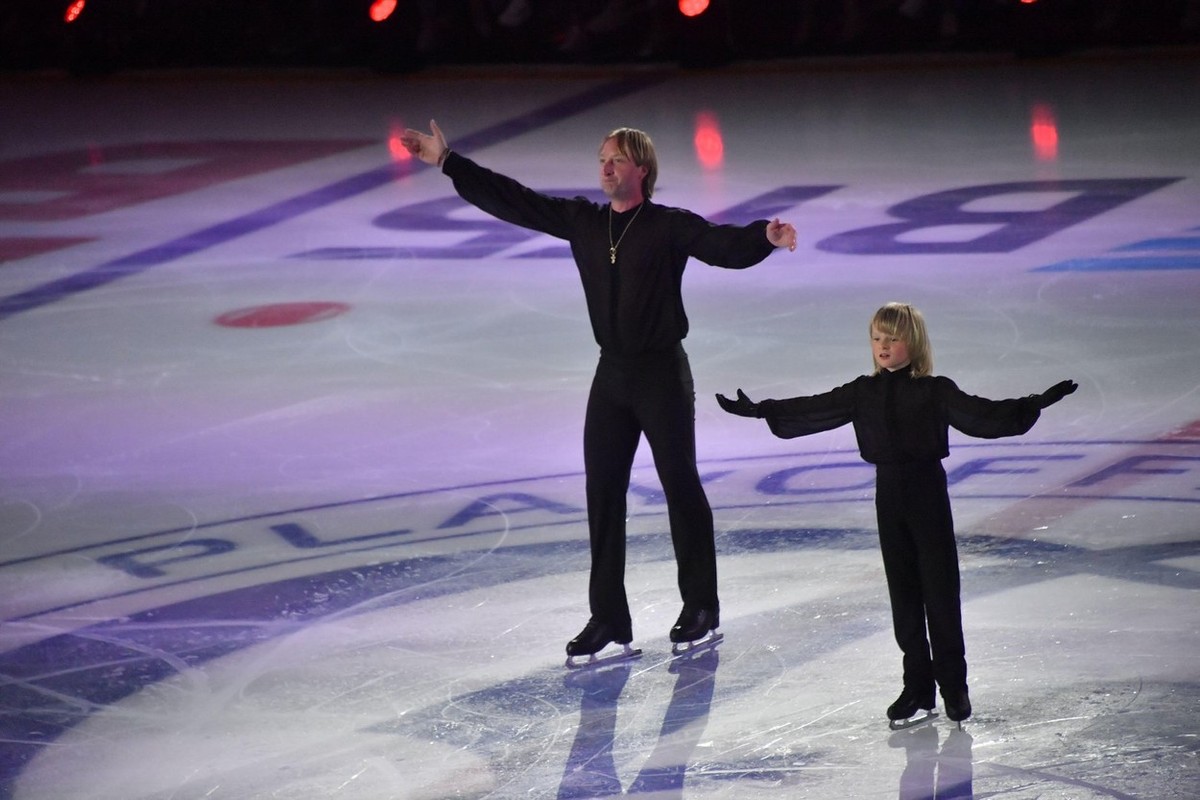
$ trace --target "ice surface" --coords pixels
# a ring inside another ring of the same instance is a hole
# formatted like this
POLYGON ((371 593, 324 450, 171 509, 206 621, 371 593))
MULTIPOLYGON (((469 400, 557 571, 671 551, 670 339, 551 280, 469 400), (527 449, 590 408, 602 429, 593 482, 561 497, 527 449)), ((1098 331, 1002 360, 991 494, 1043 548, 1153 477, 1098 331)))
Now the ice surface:
POLYGON ((177 798, 591 798, 622 794, 668 798, 1148 798, 1197 796, 1200 390, 1195 354, 1200 192, 1200 112, 1177 91, 1200 77, 1194 58, 1148 55, 1138 58, 872 66, 756 65, 711 72, 429 73, 411 76, 135 75, 85 83, 39 75, 0 81, 0 291, 0 709, 0 796, 24 800, 177 798), (776 212, 799 228, 801 245, 743 273, 690 264, 685 280, 702 470, 717 520, 724 640, 712 651, 672 659, 666 634, 680 607, 661 493, 646 451, 639 454, 630 495, 628 584, 641 660, 594 672, 565 671, 563 645, 586 621, 587 550, 580 449, 583 408, 595 355, 573 266, 553 239, 515 237, 451 203, 447 180, 392 153, 391 137, 434 116, 460 151, 540 189, 595 191, 594 147, 617 124, 644 127, 656 138, 662 170, 657 200, 714 215, 790 187, 822 187, 776 212), (1018 440, 955 440, 947 463, 960 542, 973 719, 890 733, 883 713, 901 686, 875 532, 870 470, 859 461, 849 429, 786 442, 715 407, 714 392, 780 397, 829 389, 869 369, 866 322, 880 303, 911 300, 928 316, 940 373, 985 397, 1023 396, 1071 376, 1081 387, 1018 440), (848 253, 828 244, 837 235, 895 222, 894 205, 956 189, 1038 181, 1040 190, 988 195, 962 205, 967 213, 1032 213, 1079 194, 1049 181, 1160 181, 1162 185, 1062 227, 1047 218, 1031 242, 970 253, 965 244, 1004 224, 946 221, 895 238, 893 251, 848 253), (346 312, 294 325, 223 327, 222 314, 321 301, 345 304, 346 312), (128 202, 63 206, 98 178, 132 180, 128 202), (700 124, 717 122, 723 160, 706 167, 694 143, 700 124), (274 142, 270 165, 232 157, 245 143, 274 142), (898 245, 941 243, 949 252, 908 252, 898 245), (484 235, 486 255, 462 245, 484 235))

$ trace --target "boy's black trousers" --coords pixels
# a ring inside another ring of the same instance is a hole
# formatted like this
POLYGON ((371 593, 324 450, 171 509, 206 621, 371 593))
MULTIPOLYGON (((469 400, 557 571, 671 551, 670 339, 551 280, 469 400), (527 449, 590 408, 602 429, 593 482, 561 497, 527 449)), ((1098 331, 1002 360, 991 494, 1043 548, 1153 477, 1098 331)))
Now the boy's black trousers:
POLYGON ((921 693, 932 693, 935 682, 945 690, 967 687, 967 671, 961 613, 959 565, 945 471, 939 460, 910 463, 877 465, 876 507, 880 542, 891 604, 895 637, 903 654, 904 686, 921 693))

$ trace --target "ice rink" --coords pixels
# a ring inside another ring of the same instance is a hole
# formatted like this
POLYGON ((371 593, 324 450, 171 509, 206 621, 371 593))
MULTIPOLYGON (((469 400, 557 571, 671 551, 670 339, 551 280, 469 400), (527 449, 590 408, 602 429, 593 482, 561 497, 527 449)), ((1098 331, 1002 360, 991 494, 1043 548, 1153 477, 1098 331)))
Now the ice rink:
POLYGON ((1200 797, 1200 366, 1200 104, 1200 59, 1178 52, 1020 60, 999 56, 745 64, 708 72, 658 68, 442 68, 393 77, 348 72, 161 72, 79 81, 37 74, 0 79, 0 798, 24 800, 579 798, 1169 798, 1200 797), (563 646, 586 622, 588 559, 581 448, 584 403, 597 356, 575 267, 561 242, 491 220, 459 201, 446 177, 406 156, 397 135, 436 118, 455 150, 547 193, 599 196, 596 150, 613 127, 642 127, 655 138, 662 172, 654 199, 727 222, 779 216, 799 229, 800 243, 743 272, 691 262, 684 280, 701 470, 716 519, 724 642, 702 655, 673 659, 666 636, 680 606, 661 490, 644 444, 630 490, 628 585, 641 660, 602 670, 566 671, 563 646), (741 388, 757 399, 823 392, 870 370, 867 321, 889 300, 911 301, 928 317, 937 371, 983 397, 1021 397, 1072 377, 1080 386, 1023 437, 988 441, 953 435, 947 463, 963 573, 963 607, 974 718, 891 733, 883 712, 902 687, 873 515, 873 477, 847 428, 802 439, 776 440, 761 422, 725 415, 712 396, 741 388))

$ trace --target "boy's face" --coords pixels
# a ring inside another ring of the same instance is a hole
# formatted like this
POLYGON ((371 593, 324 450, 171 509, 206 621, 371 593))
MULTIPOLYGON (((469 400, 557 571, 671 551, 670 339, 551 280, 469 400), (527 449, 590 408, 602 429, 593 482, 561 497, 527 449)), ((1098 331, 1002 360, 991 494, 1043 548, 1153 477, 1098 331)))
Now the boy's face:
POLYGON ((880 370, 888 370, 893 371, 907 366, 910 362, 907 344, 897 336, 887 334, 873 326, 871 330, 871 339, 872 351, 875 363, 880 370))

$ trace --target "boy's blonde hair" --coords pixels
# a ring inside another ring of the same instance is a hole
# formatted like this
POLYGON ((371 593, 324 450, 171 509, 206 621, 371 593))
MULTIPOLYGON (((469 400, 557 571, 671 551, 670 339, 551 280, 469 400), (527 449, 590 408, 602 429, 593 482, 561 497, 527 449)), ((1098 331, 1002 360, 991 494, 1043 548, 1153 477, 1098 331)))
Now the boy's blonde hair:
MULTIPOLYGON (((923 377, 932 374, 933 364, 932 348, 923 316, 919 310, 907 303, 891 302, 876 310, 868 329, 869 336, 876 329, 889 336, 894 336, 905 342, 910 360, 912 377, 923 377)), ((879 373, 880 367, 874 363, 874 372, 879 373)))
POLYGON ((650 199, 653 194, 658 172, 656 152, 650 136, 643 131, 626 127, 614 129, 604 138, 601 145, 610 140, 614 140, 618 150, 626 156, 637 166, 644 166, 648 170, 642 181, 642 191, 645 199, 650 199))

